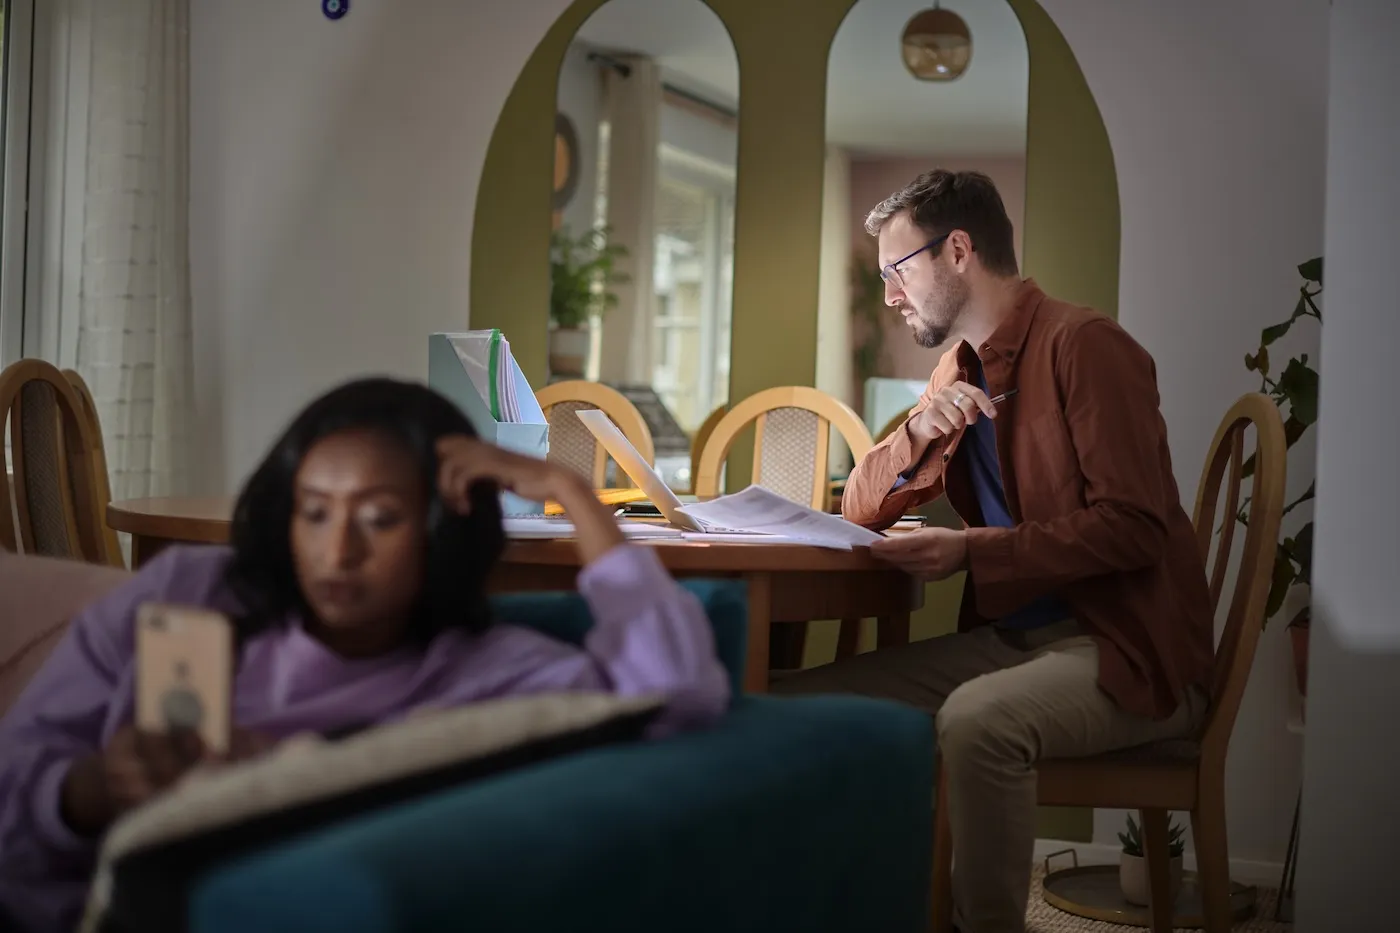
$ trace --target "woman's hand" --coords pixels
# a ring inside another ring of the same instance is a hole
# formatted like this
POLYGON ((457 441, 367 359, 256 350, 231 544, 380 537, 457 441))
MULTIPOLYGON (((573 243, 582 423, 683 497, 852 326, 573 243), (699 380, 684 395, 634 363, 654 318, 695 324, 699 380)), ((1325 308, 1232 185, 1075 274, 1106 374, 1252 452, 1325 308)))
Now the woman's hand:
POLYGON ((208 752, 198 734, 190 732, 164 734, 141 731, 129 724, 118 730, 101 753, 76 761, 69 769, 61 789, 61 805, 65 820, 74 831, 85 836, 98 836, 121 815, 171 787, 201 764, 239 761, 254 757, 272 746, 272 739, 244 730, 234 730, 227 756, 208 752))
POLYGON ((488 482, 503 490, 537 502, 549 500, 559 501, 566 485, 578 477, 543 459, 518 455, 493 444, 465 436, 455 435, 440 440, 437 446, 439 461, 439 492, 448 506, 463 515, 470 513, 472 488, 481 482, 488 482))
POLYGON ((478 439, 457 435, 442 439, 437 446, 439 458, 439 492, 445 503, 460 514, 470 514, 472 487, 484 482, 536 502, 557 501, 575 526, 577 545, 584 562, 589 564, 625 540, 611 511, 600 503, 588 482, 578 474, 542 459, 518 455, 478 439))

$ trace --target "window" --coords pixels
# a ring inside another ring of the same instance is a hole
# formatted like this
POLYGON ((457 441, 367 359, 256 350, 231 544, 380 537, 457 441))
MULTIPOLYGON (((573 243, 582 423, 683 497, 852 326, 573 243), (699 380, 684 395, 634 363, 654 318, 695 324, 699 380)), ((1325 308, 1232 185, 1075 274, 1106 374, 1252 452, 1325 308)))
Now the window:
POLYGON ((30 104, 34 35, 34 0, 0 0, 0 368, 24 356, 24 313, 30 148, 29 143, 30 104))
POLYGON ((726 402, 729 376, 729 344, 732 310, 734 179, 733 170, 664 143, 660 148, 656 204, 654 285, 655 307, 653 386, 684 429, 693 433, 715 407, 726 402))

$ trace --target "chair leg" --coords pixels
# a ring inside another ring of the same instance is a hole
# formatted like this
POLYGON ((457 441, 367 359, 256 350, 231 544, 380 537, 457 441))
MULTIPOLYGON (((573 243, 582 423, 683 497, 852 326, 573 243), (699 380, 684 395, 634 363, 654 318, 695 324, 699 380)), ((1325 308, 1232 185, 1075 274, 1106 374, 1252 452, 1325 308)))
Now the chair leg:
POLYGON ((1219 782, 1209 787, 1201 787, 1198 793, 1197 806, 1192 812, 1192 823, 1197 863, 1197 871, 1202 894, 1204 927, 1206 933, 1229 933, 1233 923, 1227 835, 1223 788, 1219 782))
POLYGON ((948 809, 948 788, 940 765, 936 777, 937 789, 932 860, 931 897, 931 933, 952 933, 953 909, 952 882, 952 848, 951 827, 948 809))
POLYGON ((877 645, 880 649, 908 644, 910 640, 910 612, 901 612, 879 618, 877 632, 877 645))
POLYGON ((838 661, 854 657, 858 654, 862 619, 843 619, 840 623, 838 642, 835 656, 838 661))
POLYGON ((792 622, 772 625, 770 633, 770 667, 780 670, 799 670, 802 666, 805 653, 808 626, 807 622, 792 622))
POLYGON ((1169 827, 1169 813, 1164 809, 1141 809, 1139 813, 1142 829, 1143 852, 1148 873, 1150 925, 1151 933, 1172 933, 1173 901, 1171 892, 1168 837, 1169 827))

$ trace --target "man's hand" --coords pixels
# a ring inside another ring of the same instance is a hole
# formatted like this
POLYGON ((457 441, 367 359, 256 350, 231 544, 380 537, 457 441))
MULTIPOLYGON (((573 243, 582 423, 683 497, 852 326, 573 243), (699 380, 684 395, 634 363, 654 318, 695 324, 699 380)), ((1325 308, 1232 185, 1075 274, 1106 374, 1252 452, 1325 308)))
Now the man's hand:
POLYGON ((940 437, 951 435, 966 425, 974 424, 982 414, 994 419, 997 413, 994 405, 981 389, 966 382, 958 381, 941 389, 933 395, 928 406, 912 418, 909 423, 910 429, 916 438, 930 442, 940 437))
POLYGON ((920 529, 892 535, 872 544, 870 549, 872 554, 893 564, 916 578, 929 582, 941 581, 966 568, 967 556, 967 537, 964 531, 937 527, 920 529))

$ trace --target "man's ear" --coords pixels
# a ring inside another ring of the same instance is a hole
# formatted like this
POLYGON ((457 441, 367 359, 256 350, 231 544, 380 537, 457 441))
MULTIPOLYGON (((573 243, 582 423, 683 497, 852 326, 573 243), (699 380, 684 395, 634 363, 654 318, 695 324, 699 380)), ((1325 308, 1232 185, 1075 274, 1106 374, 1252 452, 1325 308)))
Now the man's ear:
POLYGON ((966 232, 961 230, 955 230, 948 236, 947 247, 951 251, 950 258, 959 271, 964 271, 971 259, 973 248, 972 241, 966 232))

